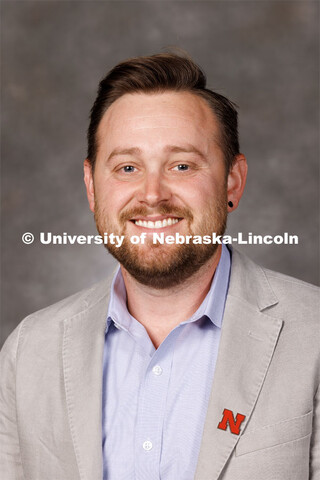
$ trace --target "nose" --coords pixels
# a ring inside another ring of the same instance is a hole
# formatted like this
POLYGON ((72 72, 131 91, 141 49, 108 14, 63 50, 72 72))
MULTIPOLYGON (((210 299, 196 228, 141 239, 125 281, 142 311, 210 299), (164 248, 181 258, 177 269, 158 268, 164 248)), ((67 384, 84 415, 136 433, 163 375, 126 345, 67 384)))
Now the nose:
POLYGON ((154 172, 145 176, 141 185, 138 193, 137 198, 140 202, 152 207, 156 206, 160 203, 167 201, 171 198, 171 193, 166 181, 161 174, 162 173, 154 172))

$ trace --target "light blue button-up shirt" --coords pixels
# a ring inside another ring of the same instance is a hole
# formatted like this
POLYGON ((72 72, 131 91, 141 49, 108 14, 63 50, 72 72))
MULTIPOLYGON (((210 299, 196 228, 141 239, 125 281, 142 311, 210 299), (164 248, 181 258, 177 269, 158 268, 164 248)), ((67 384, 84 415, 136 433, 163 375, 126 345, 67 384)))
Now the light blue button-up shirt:
POLYGON ((120 268, 112 284, 105 339, 103 377, 103 437, 102 441, 104 480, 190 480, 194 478, 216 362, 225 303, 228 288, 231 262, 229 250, 223 244, 221 257, 209 291, 199 308, 190 318, 174 328, 156 350, 144 327, 128 312, 126 304, 126 291, 120 268))

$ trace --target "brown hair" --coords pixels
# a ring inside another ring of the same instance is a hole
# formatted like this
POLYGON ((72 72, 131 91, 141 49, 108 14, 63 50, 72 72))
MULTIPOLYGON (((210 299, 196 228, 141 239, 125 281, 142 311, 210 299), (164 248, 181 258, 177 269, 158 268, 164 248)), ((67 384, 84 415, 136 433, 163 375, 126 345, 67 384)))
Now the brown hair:
POLYGON ((97 149, 96 133, 100 122, 108 107, 119 98, 128 93, 160 93, 166 91, 184 91, 193 93, 205 99, 219 121, 220 127, 220 144, 224 154, 227 173, 233 164, 234 158, 239 152, 238 130, 237 123, 237 112, 234 103, 223 96, 207 88, 205 75, 201 68, 190 59, 171 53, 165 53, 154 55, 129 59, 116 65, 100 82, 96 99, 91 110, 88 132, 88 151, 87 156, 93 170, 95 164, 97 149))

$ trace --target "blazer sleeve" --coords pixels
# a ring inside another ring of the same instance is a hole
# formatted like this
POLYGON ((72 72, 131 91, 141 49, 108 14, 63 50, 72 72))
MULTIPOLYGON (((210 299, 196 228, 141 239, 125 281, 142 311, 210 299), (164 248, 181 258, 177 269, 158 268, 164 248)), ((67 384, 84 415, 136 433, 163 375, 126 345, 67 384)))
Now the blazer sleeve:
POLYGON ((320 480, 320 387, 319 385, 315 398, 314 406, 313 427, 313 431, 311 439, 310 464, 310 480, 320 480))
POLYGON ((23 480, 24 476, 22 470, 18 432, 16 412, 16 356, 21 324, 9 337, 5 343, 0 353, 0 465, 1 479, 6 480, 23 480))

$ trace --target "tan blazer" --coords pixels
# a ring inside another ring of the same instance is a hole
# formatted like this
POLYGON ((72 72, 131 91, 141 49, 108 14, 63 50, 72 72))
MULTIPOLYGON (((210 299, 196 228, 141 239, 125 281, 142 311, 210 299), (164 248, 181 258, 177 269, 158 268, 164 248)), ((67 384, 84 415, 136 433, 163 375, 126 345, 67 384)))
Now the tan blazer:
MULTIPOLYGON (((320 480, 320 446, 319 347, 320 343, 319 326, 318 289, 295 279, 263 269, 233 250, 232 270, 217 362, 195 479, 202 480, 320 480), (225 409, 232 411, 234 421, 222 422, 225 409), (239 426, 240 434, 232 433, 237 419, 245 418, 239 426), (225 423, 225 429, 217 428, 225 423)), ((2 480, 102 480, 102 434, 101 430, 102 394, 102 359, 107 308, 110 284, 105 281, 26 318, 8 339, 1 353, 0 428, 0 476, 2 480)))

